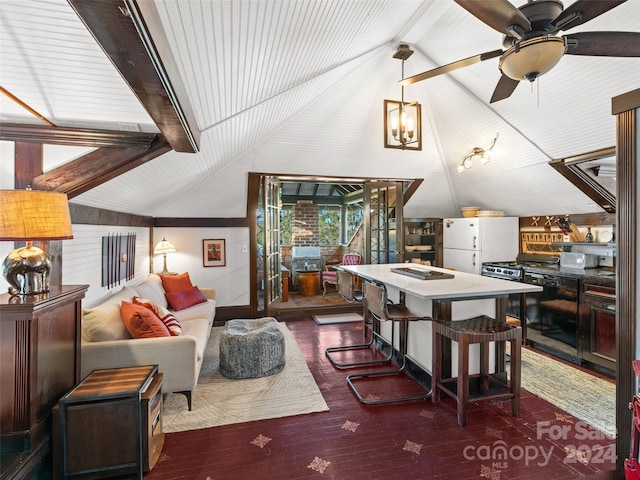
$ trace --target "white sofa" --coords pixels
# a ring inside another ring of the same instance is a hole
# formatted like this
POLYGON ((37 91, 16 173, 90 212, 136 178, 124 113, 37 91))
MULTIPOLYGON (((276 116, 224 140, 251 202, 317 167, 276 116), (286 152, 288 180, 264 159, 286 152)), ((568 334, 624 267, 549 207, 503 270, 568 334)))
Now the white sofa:
POLYGON ((132 338, 124 324, 120 313, 121 301, 132 302, 134 296, 150 300, 166 308, 168 304, 164 294, 161 280, 158 275, 151 274, 144 282, 132 288, 126 287, 93 308, 83 309, 82 334, 81 374, 83 379, 94 370, 99 369, 146 365, 158 365, 159 372, 163 373, 162 393, 178 392, 186 395, 188 408, 191 411, 192 392, 196 386, 201 367, 206 346, 209 339, 215 315, 215 291, 210 288, 199 288, 208 300, 179 311, 171 311, 182 326, 182 334, 178 336, 151 338, 132 338))

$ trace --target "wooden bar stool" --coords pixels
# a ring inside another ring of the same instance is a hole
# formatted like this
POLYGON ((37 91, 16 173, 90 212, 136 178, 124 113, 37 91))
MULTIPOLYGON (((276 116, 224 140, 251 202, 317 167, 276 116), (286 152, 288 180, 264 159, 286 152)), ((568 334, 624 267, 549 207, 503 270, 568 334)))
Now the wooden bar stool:
POLYGON ((520 399, 520 383, 522 332, 521 327, 510 325, 487 316, 483 315, 469 319, 454 321, 438 319, 433 319, 433 341, 432 352, 433 368, 432 379, 433 403, 439 402, 439 392, 443 391, 457 401, 458 422, 459 426, 466 426, 469 399, 469 348, 471 344, 480 344, 480 370, 481 392, 480 396, 471 398, 472 401, 510 398, 512 403, 512 415, 517 417, 519 413, 520 399), (489 373, 489 343, 509 341, 511 346, 510 381, 505 383, 489 373), (458 373, 457 378, 442 379, 442 361, 443 337, 458 342, 458 373), (489 391, 489 382, 493 382, 508 390, 493 393, 489 391), (451 383, 457 383, 456 392, 446 386, 451 383))

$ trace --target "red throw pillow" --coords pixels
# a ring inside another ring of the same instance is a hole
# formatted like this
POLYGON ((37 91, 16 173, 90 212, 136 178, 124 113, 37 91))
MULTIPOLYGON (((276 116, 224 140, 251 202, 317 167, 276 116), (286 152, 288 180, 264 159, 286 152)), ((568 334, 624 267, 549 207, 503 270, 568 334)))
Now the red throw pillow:
POLYGON ((121 314, 125 326, 133 338, 147 338, 166 337, 171 336, 170 332, 161 320, 149 309, 143 306, 123 301, 121 305, 121 314))
POLYGON ((133 304, 140 305, 150 310, 161 320, 168 329, 172 336, 178 336, 182 334, 182 329, 181 325, 175 316, 164 307, 150 300, 138 297, 133 297, 133 304))
POLYGON ((206 302, 207 300, 203 293, 195 286, 178 292, 166 292, 165 295, 169 303, 174 310, 178 311, 200 303, 206 302))
POLYGON ((160 275, 163 287, 166 292, 176 292, 180 291, 185 290, 193 286, 190 279, 188 272, 177 275, 160 275))

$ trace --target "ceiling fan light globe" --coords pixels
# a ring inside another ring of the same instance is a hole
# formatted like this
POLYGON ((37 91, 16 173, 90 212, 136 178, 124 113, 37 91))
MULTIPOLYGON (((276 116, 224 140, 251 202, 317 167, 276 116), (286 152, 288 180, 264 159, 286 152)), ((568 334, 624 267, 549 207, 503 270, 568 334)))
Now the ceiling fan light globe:
POLYGON ((461 163, 457 168, 457 170, 456 168, 457 173, 463 173, 465 169, 465 168, 461 163))
POLYGON ((526 80, 532 81, 551 70, 560 60, 566 51, 566 43, 564 38, 544 36, 545 37, 538 37, 523 41, 509 49, 500 57, 499 68, 502 73, 512 79, 517 81, 526 80))

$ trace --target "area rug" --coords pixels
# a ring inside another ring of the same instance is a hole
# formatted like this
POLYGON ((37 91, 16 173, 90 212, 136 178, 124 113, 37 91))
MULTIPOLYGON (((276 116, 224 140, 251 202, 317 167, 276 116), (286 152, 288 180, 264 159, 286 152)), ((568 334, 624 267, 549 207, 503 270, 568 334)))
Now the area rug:
POLYGON ((219 338, 223 327, 214 327, 206 350, 197 387, 193 393, 193 404, 192 411, 187 410, 185 396, 176 393, 167 395, 164 406, 163 427, 164 432, 177 432, 259 420, 320 412, 329 410, 293 336, 284 323, 277 323, 285 338, 285 355, 286 363, 284 369, 276 375, 255 379, 231 380, 222 376, 219 371, 219 338))
POLYGON ((313 316, 315 323, 319 325, 323 325, 345 323, 362 321, 363 317, 357 313, 342 313, 338 314, 316 315, 313 316))
POLYGON ((523 389, 549 402, 564 411, 613 438, 616 434, 615 423, 615 405, 616 389, 615 384, 602 379, 526 348, 522 348, 521 365, 521 385, 523 389))

